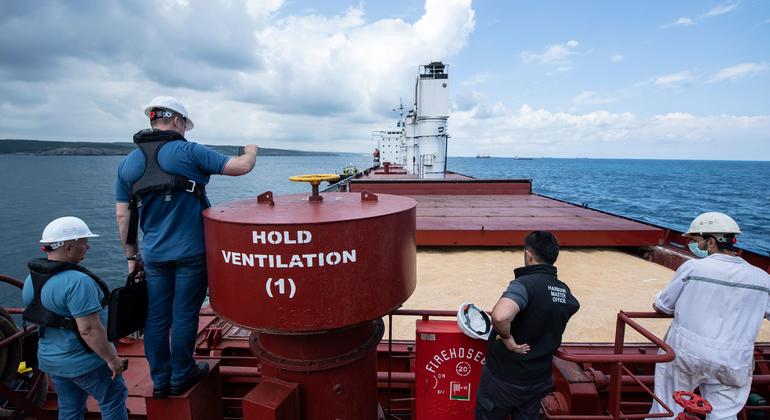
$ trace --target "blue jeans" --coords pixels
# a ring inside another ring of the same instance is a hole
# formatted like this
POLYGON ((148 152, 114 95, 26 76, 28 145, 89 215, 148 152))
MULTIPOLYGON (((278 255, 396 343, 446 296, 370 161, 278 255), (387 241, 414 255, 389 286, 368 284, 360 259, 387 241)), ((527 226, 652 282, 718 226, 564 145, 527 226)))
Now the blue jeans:
POLYGON ((199 311, 205 297, 207 288, 207 279, 205 254, 178 260, 161 262, 148 262, 144 264, 148 290, 148 311, 144 333, 145 352, 149 363, 151 376, 156 390, 172 385, 181 385, 195 367, 193 355, 197 334, 199 311))
POLYGON ((82 375, 72 378, 49 376, 54 384, 58 398, 58 420, 83 420, 86 407, 86 401, 89 394, 95 398, 99 404, 102 420, 127 420, 128 418, 125 402, 128 395, 127 388, 121 374, 114 381, 110 370, 105 363, 100 367, 82 375))

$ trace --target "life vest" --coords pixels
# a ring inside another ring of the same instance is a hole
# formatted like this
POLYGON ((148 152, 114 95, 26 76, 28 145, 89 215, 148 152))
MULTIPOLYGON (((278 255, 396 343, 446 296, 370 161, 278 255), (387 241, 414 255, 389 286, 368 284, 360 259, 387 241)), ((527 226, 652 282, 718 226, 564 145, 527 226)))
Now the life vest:
POLYGON ((28 264, 34 292, 33 300, 25 309, 23 313, 23 319, 38 326, 39 337, 44 337, 46 328, 56 328, 69 330, 74 332, 77 339, 87 352, 93 352, 80 335, 75 319, 71 317, 62 316, 50 311, 43 306, 41 299, 41 291, 50 278, 63 271, 72 270, 78 271, 87 275, 95 282, 102 292, 103 296, 100 302, 102 309, 106 306, 109 300, 110 291, 106 283, 90 271, 80 265, 68 262, 53 261, 43 258, 32 259, 28 264))
POLYGON ((145 167, 142 176, 132 184, 129 205, 130 212, 129 227, 126 240, 126 244, 136 244, 137 240, 139 217, 139 209, 142 205, 142 195, 150 192, 165 191, 165 201, 170 201, 174 190, 196 194, 205 209, 209 207, 206 197, 205 186, 183 176, 166 172, 161 167, 158 161, 158 152, 163 146, 172 141, 187 141, 181 134, 170 130, 144 129, 135 134, 133 140, 143 154, 145 161, 145 167))

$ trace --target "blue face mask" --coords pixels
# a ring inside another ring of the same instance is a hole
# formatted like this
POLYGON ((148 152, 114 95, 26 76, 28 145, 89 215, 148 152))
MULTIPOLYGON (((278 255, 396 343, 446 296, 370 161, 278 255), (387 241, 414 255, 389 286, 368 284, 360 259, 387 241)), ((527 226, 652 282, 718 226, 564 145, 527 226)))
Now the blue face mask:
POLYGON ((700 258, 704 258, 708 256, 709 255, 707 250, 703 250, 698 247, 698 243, 696 242, 690 242, 688 245, 689 249, 696 257, 700 258))

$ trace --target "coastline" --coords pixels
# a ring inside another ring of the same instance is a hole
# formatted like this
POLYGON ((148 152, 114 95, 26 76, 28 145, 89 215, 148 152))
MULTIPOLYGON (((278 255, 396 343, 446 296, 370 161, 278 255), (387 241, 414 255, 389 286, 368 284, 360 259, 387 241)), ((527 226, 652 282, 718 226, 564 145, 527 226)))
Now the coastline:
MULTIPOLYGON (((137 148, 132 142, 75 142, 20 139, 0 139, 0 155, 45 156, 125 156, 137 148)), ((353 155, 356 153, 309 151, 260 147, 259 152, 260 156, 342 156, 353 155)), ((206 145, 217 151, 229 155, 237 155, 240 147, 233 145, 206 145)))

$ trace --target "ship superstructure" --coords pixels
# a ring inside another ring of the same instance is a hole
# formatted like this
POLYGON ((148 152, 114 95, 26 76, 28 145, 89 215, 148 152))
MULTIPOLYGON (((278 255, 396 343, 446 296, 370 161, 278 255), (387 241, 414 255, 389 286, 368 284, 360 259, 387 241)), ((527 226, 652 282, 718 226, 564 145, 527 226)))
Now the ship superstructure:
POLYGON ((405 116, 400 116, 396 129, 376 131, 372 133, 372 138, 377 141, 381 162, 387 162, 403 167, 407 173, 423 179, 444 179, 447 168, 447 150, 449 136, 447 126, 449 115, 449 89, 448 66, 441 62, 433 62, 420 66, 415 85, 414 105, 405 116))

